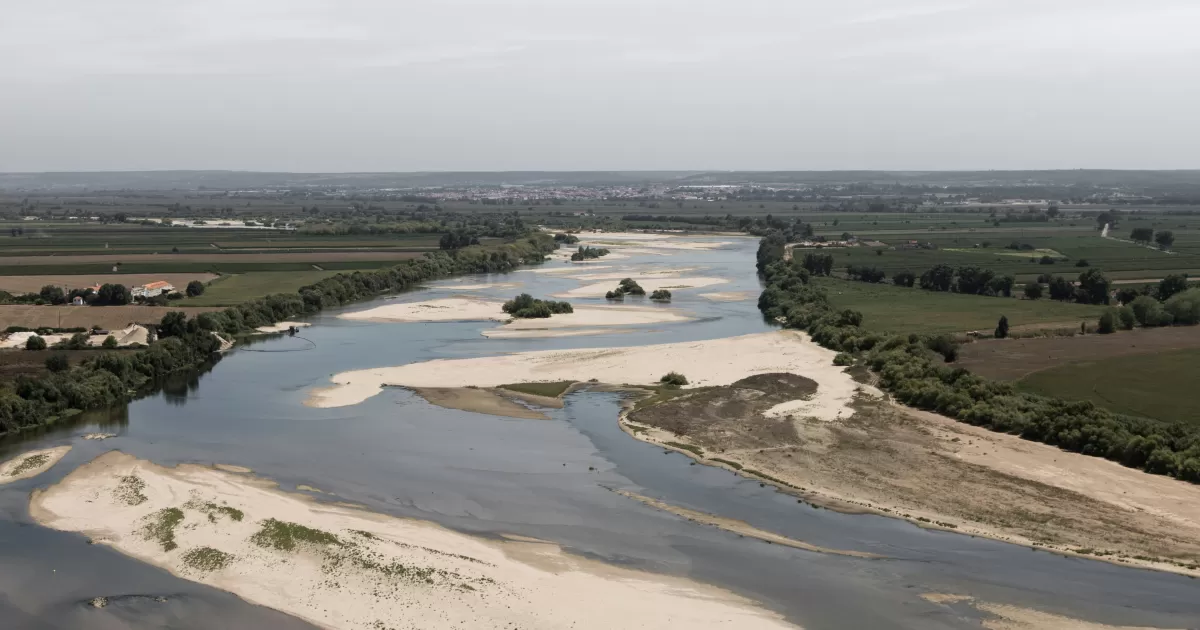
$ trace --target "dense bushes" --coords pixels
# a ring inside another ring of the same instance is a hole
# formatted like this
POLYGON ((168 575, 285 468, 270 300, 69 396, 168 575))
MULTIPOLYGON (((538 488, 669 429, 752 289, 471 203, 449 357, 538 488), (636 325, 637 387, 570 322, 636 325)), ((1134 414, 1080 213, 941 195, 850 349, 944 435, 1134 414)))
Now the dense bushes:
POLYGON ((666 289, 659 289, 651 292, 650 299, 654 301, 667 302, 671 301, 672 295, 670 291, 666 289))
POLYGON ((523 293, 504 303, 501 310, 517 318, 548 318, 555 314, 573 313, 573 306, 567 302, 535 299, 530 294, 523 293))
MULTIPOLYGON (((954 360, 958 347, 947 337, 881 335, 861 329, 862 315, 853 311, 835 311, 822 290, 809 284, 811 273, 800 265, 784 260, 781 250, 778 256, 760 256, 759 261, 766 286, 758 301, 764 315, 791 328, 806 329, 816 343, 844 354, 858 353, 880 377, 880 386, 901 403, 950 416, 961 421, 1084 454, 1102 457, 1153 473, 1165 474, 1200 483, 1200 428, 1181 423, 1171 423, 1116 414, 1087 402, 1074 402, 1017 392, 1011 384, 989 381, 946 363, 954 360)), ((1200 318, 1200 288, 1175 295, 1173 310, 1200 318)), ((1131 316, 1141 322, 1151 312, 1134 302, 1126 316, 1119 309, 1109 313, 1115 328, 1131 316)), ((949 266, 923 273, 922 281, 949 287, 954 277, 949 266)), ((1172 318, 1172 306, 1158 305, 1172 318)))
POLYGON ((600 258, 610 253, 609 249, 603 248, 595 248, 588 246, 580 246, 577 251, 571 255, 571 260, 577 262, 592 259, 600 258))
MULTIPOLYGON (((213 332, 235 335, 293 317, 313 314, 321 310, 386 293, 405 290, 420 282, 454 274, 508 272, 523 263, 541 262, 555 247, 552 236, 537 234, 510 244, 436 252, 384 269, 335 275, 300 289, 298 293, 271 295, 216 312, 204 313, 190 320, 177 313, 169 313, 158 328, 158 341, 141 351, 99 352, 76 366, 40 378, 20 377, 14 382, 0 383, 0 434, 50 422, 71 411, 112 406, 126 402, 162 377, 179 371, 196 369, 214 360, 223 342, 213 332)), ((63 344, 69 348, 76 344, 76 337, 63 344)), ((107 294, 118 295, 113 284, 107 294)), ((88 336, 79 334, 85 344, 88 336)))
POLYGON ((645 290, 635 281, 630 278, 625 278, 620 281, 616 289, 606 293, 606 299, 621 300, 627 295, 641 296, 645 295, 645 290))

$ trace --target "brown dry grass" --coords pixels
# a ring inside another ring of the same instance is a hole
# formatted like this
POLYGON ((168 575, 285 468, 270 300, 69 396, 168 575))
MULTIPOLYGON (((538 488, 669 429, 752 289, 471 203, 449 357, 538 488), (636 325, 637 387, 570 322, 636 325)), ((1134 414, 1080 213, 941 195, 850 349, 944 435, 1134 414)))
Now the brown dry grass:
POLYGON ((133 323, 143 324, 150 323, 157 324, 167 312, 183 311, 190 317, 202 312, 220 310, 220 307, 177 307, 123 306, 91 307, 15 305, 0 305, 0 331, 12 326, 19 326, 29 328, 47 327, 56 328, 88 328, 95 326, 109 330, 124 328, 133 323))
POLYGON ((1200 347, 1200 327, 1190 326, 1131 330, 1108 335, 1097 334, 1082 336, 988 340, 962 345, 955 365, 987 378, 1006 380, 1016 380, 1033 372, 1073 362, 1094 360, 1127 355, 1200 347))
POLYGON ((67 290, 91 286, 96 284, 117 283, 130 287, 137 286, 161 280, 169 282, 178 290, 182 292, 190 281, 197 280, 207 283, 219 276, 209 273, 164 273, 162 274, 117 274, 0 276, 0 290, 12 293, 37 293, 43 286, 50 285, 62 287, 67 290))
POLYGON ((170 254, 118 254, 84 255, 22 256, 11 256, 0 258, 5 266, 16 266, 95 264, 160 262, 181 263, 264 263, 297 262, 310 263, 352 261, 379 261, 412 259, 424 255, 419 252, 354 251, 350 252, 232 254, 215 253, 209 254, 188 253, 170 254))
MULTIPOLYGON (((755 415, 719 417, 711 413, 704 432, 690 438, 659 429, 679 425, 670 421, 671 400, 656 413, 632 412, 628 419, 644 423, 628 425, 637 437, 666 445, 681 444, 699 446, 704 459, 730 462, 765 479, 778 479, 813 502, 849 510, 872 510, 912 520, 918 524, 1125 562, 1141 563, 1148 559, 1162 559, 1161 568, 1200 567, 1200 486, 1125 468, 1105 460, 1067 452, 880 401, 858 403, 859 411, 851 418, 834 422, 796 418, 794 435, 769 445, 762 434, 745 430, 764 419, 755 415)), ((730 401, 744 399, 744 392, 728 391, 730 401)))

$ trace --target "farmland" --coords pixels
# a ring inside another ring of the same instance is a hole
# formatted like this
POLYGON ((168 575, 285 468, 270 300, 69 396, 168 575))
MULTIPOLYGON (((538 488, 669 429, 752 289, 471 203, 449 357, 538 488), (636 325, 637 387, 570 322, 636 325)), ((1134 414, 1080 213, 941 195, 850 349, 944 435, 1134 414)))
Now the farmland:
POLYGON ((1147 353, 1077 362, 1036 372, 1019 381, 1018 386, 1025 391, 1072 400, 1086 400, 1116 412, 1161 420, 1200 425, 1200 398, 1194 395, 1193 389, 1200 380, 1200 349, 1190 348, 1167 352, 1147 353))
POLYGON ((183 303, 189 306, 230 306, 252 299, 274 293, 295 293, 301 287, 311 284, 337 273, 336 271, 321 271, 309 270, 293 272, 255 272, 225 276, 210 284, 203 295, 186 299, 183 303))
POLYGON ((216 278, 216 275, 206 273, 184 274, 165 273, 163 274, 121 274, 30 276, 0 276, 0 291, 6 291, 14 294, 23 293, 36 293, 43 287, 49 285, 61 287, 67 290, 108 283, 120 283, 131 287, 161 280, 171 283, 176 289, 182 291, 190 281, 196 280, 207 283, 216 278))
POLYGON ((122 328, 132 323, 147 324, 156 324, 170 311, 184 311, 190 316, 200 312, 218 309, 212 308, 136 306, 137 305, 96 307, 78 306, 0 305, 0 331, 15 326, 30 328, 44 327, 65 329, 98 327, 102 329, 115 329, 122 328))
POLYGON ((1093 325, 1102 311, 1102 307, 1044 300, 1031 300, 926 291, 921 289, 882 284, 872 284, 819 277, 815 283, 826 290, 831 303, 838 309, 852 309, 863 313, 863 327, 871 331, 892 333, 949 334, 979 330, 990 334, 1002 315, 1007 317, 1015 332, 1026 330, 1052 328, 1078 329, 1081 321, 1093 325))

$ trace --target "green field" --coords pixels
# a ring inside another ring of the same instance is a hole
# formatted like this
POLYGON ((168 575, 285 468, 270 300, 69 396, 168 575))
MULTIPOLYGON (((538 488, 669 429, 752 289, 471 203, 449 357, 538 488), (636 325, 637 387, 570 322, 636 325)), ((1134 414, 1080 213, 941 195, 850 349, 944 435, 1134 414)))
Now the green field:
POLYGON ((1077 327, 1083 320, 1094 326, 1104 307, 1059 302, 1043 299, 1034 301, 1014 298, 992 297, 928 291, 917 288, 899 287, 887 284, 875 284, 817 277, 814 282, 826 290, 831 303, 838 309, 850 308, 864 314, 863 328, 877 332, 930 334, 943 333, 959 333, 976 330, 992 333, 1001 315, 1008 317, 1011 328, 1059 325, 1063 327, 1077 327))
POLYGON ((1161 420, 1200 424, 1200 397, 1193 395, 1192 389, 1200 379, 1200 350, 1189 349, 1169 352, 1116 357, 1089 362, 1078 362, 1033 373, 1018 382, 1018 387, 1024 391, 1071 400, 1086 400, 1119 413, 1161 420))
POLYGON ((208 285, 203 295, 185 300, 179 303, 188 306, 232 306, 248 300, 274 293, 295 293, 300 287, 312 284, 337 273, 336 271, 317 271, 311 270, 288 272, 254 272, 225 276, 215 280, 208 285))

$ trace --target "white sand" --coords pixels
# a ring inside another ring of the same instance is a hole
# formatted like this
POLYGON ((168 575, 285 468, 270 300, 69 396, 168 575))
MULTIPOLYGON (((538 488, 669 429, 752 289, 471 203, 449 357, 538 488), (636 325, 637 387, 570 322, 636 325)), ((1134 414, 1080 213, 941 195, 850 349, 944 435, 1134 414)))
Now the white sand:
POLYGON ((283 321, 269 326, 264 326, 256 328, 256 331, 263 333, 273 333, 286 332, 291 327, 302 328, 311 326, 313 324, 306 322, 283 321))
POLYGON ((646 307, 611 305, 577 307, 573 313, 553 315, 549 318, 515 319, 503 312, 501 301, 468 298, 446 298, 419 302, 390 304, 363 311, 343 314, 341 318, 372 321, 407 323, 416 322, 478 321, 500 321, 509 322, 500 328, 483 331, 486 337, 550 336, 554 335, 520 334, 514 331, 532 331, 571 328, 655 324, 691 321, 692 317, 666 307, 646 307))
POLYGON ((692 267, 668 268, 643 268, 646 266, 638 266, 639 268, 628 267, 623 270, 613 272, 573 274, 570 278, 587 281, 614 280, 618 281, 627 277, 662 278, 675 278, 684 273, 694 271, 698 268, 692 267))
POLYGON ((810 341, 803 333, 780 331, 714 340, 620 348, 525 352, 499 356, 467 359, 442 359, 399 366, 344 372, 333 376, 333 387, 315 390, 305 404, 317 407, 338 407, 356 404, 379 393, 384 385, 408 387, 492 387, 507 383, 596 380, 610 384, 648 385, 657 383, 666 372, 677 371, 688 377, 690 386, 726 385, 757 373, 786 372, 804 376, 818 382, 818 390, 804 405, 803 414, 829 420, 852 414, 851 404, 859 386, 843 369, 831 364, 836 354, 810 341))
POLYGON ((36 476, 49 469, 71 450, 71 445, 25 452, 0 464, 0 486, 36 476), (27 465, 23 464, 32 458, 36 458, 27 465))
POLYGON ((453 532, 427 522, 395 518, 338 505, 318 503, 303 495, 285 493, 261 479, 194 465, 166 468, 112 451, 71 473, 60 484, 32 496, 30 514, 44 526, 85 534, 95 541, 185 578, 227 590, 251 602, 280 610, 325 628, 524 629, 608 630, 612 628, 791 629, 777 614, 756 608, 745 598, 685 579, 642 573, 565 554, 557 545, 527 541, 493 542, 453 532), (325 542, 299 541, 289 550, 270 545, 280 537, 254 538, 267 519, 299 524, 325 534, 325 542), (177 547, 165 549, 163 537, 149 538, 145 526, 161 522, 159 510, 180 509, 183 521, 166 528, 177 547), (184 559, 202 547, 229 555, 207 569, 190 564, 184 559))
POLYGON ((110 331, 110 335, 92 335, 88 341, 90 346, 102 346, 108 336, 112 336, 116 340, 118 347, 125 347, 136 344, 146 345, 148 343, 149 333, 148 329, 142 326, 134 324, 129 326, 124 329, 110 331))
POLYGON ((491 289, 501 289, 518 287, 518 283, 494 283, 492 284, 448 284, 432 285, 428 287, 429 290, 442 291, 469 291, 491 289))
MULTIPOLYGON (((667 289, 671 291, 699 288, 727 283, 729 279, 713 277, 686 277, 676 278, 647 275, 621 276, 630 277, 642 287, 648 294, 655 290, 662 289, 667 289)), ((607 292, 615 289, 620 279, 590 284, 558 294, 553 297, 564 298, 603 297, 607 292)))
MULTIPOLYGON (((543 274, 541 273, 552 274, 571 274, 580 273, 581 268, 569 267, 546 267, 534 269, 521 270, 525 272, 543 274)), ((601 269, 611 269, 612 265, 597 265, 586 268, 586 271, 593 271, 601 269)))
POLYGON ((757 299, 758 293, 750 291, 742 291, 740 292, 716 292, 699 294, 699 296, 713 301, 724 302, 746 301, 748 300, 757 299))
POLYGON ((361 311, 345 313, 337 316, 342 319, 362 321, 393 322, 409 323, 414 322, 495 321, 506 321, 510 317, 501 310, 502 302, 473 298, 444 298, 418 302, 393 303, 361 311))
POLYGON ((481 335, 490 339, 522 339, 571 337, 634 332, 646 332, 640 329, 624 329, 616 330, 609 328, 565 328, 551 329, 547 328, 533 329, 522 329, 512 330, 505 326, 482 330, 481 335))
MULTIPOLYGON (((0 348, 7 349, 24 349, 26 343, 30 337, 37 336, 36 332, 17 332, 9 334, 5 339, 0 340, 0 348)), ((52 334, 40 335, 46 343, 48 347, 70 337, 70 335, 52 334)))

